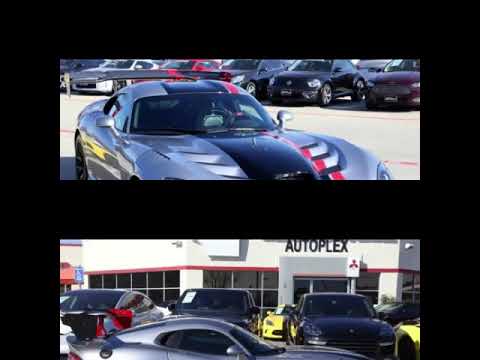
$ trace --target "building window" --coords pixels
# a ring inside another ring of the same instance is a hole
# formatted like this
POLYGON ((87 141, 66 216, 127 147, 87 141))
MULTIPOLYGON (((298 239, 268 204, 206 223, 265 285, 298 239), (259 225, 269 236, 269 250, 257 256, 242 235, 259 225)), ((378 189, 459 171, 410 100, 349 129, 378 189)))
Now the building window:
POLYGON ((232 288, 249 290, 254 298, 255 303, 261 310, 262 316, 264 316, 268 310, 274 309, 278 304, 278 272, 272 272, 240 271, 209 271, 205 270, 203 273, 203 288, 232 288))
POLYGON ((143 293, 150 297, 155 304, 160 304, 166 301, 176 301, 180 295, 180 271, 161 271, 159 272, 146 272, 99 275, 89 275, 89 288, 118 288, 138 291, 143 293))
POLYGON ((361 272, 359 277, 356 282, 356 293, 362 295, 366 296, 372 304, 378 304, 379 302, 378 296, 379 282, 380 273, 361 272))
POLYGON ((410 273, 402 273, 403 280, 402 293, 402 301, 408 303, 420 303, 420 274, 410 273))

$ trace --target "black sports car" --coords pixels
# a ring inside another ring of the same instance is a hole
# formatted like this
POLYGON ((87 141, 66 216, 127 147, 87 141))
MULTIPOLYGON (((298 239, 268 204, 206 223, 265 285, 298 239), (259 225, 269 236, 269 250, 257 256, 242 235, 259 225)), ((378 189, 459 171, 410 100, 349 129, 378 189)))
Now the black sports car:
POLYGON ((259 99, 264 99, 267 95, 267 87, 269 82, 272 77, 285 70, 291 65, 291 61, 287 60, 273 60, 251 59, 231 59, 224 62, 220 68, 223 71, 229 72, 232 76, 232 83, 243 88, 251 95, 259 99))
POLYGON ((326 106, 330 104, 332 100, 338 97, 351 96, 353 101, 363 100, 366 81, 364 77, 349 60, 313 59, 315 60, 299 60, 290 67, 288 71, 282 72, 270 80, 268 88, 268 95, 273 104, 280 104, 285 101, 317 103, 321 106, 326 106))
POLYGON ((401 322, 408 320, 412 320, 420 317, 420 304, 408 303, 394 303, 392 304, 381 305, 377 310, 384 314, 384 320, 393 326, 395 326, 401 322))
POLYGON ((381 320, 365 296, 345 293, 312 293, 302 295, 296 308, 292 313, 288 329, 292 329, 289 334, 290 338, 294 332, 293 342, 297 345, 316 345, 334 347, 357 352, 368 357, 376 359, 382 359, 390 357, 394 354, 395 342, 395 335, 392 326, 381 320))

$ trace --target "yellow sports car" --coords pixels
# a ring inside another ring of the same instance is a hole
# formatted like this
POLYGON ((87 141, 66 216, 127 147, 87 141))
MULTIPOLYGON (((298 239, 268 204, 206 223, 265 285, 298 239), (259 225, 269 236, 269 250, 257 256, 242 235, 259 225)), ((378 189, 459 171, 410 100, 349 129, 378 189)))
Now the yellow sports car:
POLYGON ((399 360, 420 360, 420 319, 416 319, 418 320, 405 321, 401 323, 395 327, 396 338, 396 342, 395 353, 399 360))
POLYGON ((285 339, 286 333, 287 320, 290 313, 293 309, 295 305, 280 304, 273 312, 268 310, 267 315, 263 321, 262 332, 263 338, 274 339, 285 339))

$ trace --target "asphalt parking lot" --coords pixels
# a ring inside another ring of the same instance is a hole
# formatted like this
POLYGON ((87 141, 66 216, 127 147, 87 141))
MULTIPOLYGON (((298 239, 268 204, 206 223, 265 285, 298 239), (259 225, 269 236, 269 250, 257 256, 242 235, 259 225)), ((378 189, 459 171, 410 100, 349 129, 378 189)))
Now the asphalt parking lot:
MULTIPOLYGON (((326 108, 322 108, 312 105, 300 105, 270 106, 268 102, 264 102, 265 108, 274 118, 280 109, 288 110, 294 115, 294 120, 286 125, 289 128, 321 133, 342 138, 352 143, 369 150, 386 162, 397 180, 420 180, 420 111, 411 110, 382 110, 370 111, 366 109, 363 102, 351 102, 349 98, 339 99, 326 108)), ((69 98, 64 94, 60 94, 60 180, 71 180, 75 179, 74 170, 74 132, 77 116, 84 107, 95 100, 105 98, 101 96, 74 94, 69 98)))

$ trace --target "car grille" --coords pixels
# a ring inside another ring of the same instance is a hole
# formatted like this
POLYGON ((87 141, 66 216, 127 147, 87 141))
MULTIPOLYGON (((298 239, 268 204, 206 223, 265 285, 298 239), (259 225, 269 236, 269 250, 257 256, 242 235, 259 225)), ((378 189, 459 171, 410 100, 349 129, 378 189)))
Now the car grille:
POLYGON ((302 172, 298 172, 296 173, 289 173, 276 175, 275 178, 277 180, 315 180, 315 178, 313 174, 302 172))
POLYGON ((91 84, 85 84, 79 83, 75 86, 78 88, 85 88, 94 89, 96 88, 96 84, 95 83, 91 84))
POLYGON ((371 357, 376 357, 378 350, 378 344, 374 341, 362 341, 356 340, 358 341, 333 340, 335 341, 328 341, 327 346, 338 348, 359 353, 366 356, 371 357))
POLYGON ((398 85, 376 85, 374 88, 375 93, 382 96, 397 96, 408 95, 410 94, 410 90, 408 86, 398 85))
POLYGON ((279 86, 295 88, 302 88, 307 86, 306 81, 305 79, 298 78, 277 78, 274 84, 274 86, 279 86), (291 85, 286 85, 287 81, 292 81, 291 85))

